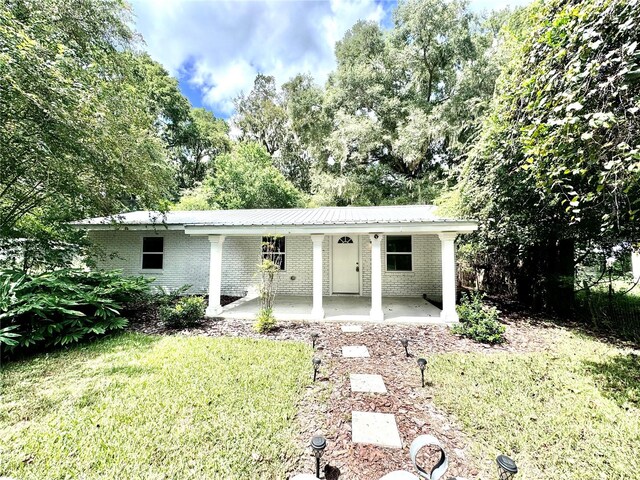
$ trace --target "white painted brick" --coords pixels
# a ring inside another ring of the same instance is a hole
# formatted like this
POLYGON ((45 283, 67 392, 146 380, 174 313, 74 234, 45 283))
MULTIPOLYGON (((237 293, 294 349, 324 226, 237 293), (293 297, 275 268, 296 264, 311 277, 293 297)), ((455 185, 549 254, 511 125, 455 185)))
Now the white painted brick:
MULTIPOLYGON (((180 231, 159 230, 156 234, 165 237, 164 271, 148 273, 141 269, 142 237, 154 235, 151 231, 120 231, 90 231, 89 235, 93 242, 103 250, 106 256, 95 259, 99 268, 108 269, 122 269, 126 275, 143 275, 155 278, 154 284, 174 289, 186 284, 193 285, 193 292, 206 293, 208 288, 210 245, 207 237, 196 237, 187 235, 180 231)), ((425 293, 436 301, 441 299, 440 241, 437 235, 413 235, 413 272, 386 272, 386 240, 382 242, 383 267, 382 292, 384 296, 420 296, 425 293)), ((223 245, 222 283, 222 293, 228 295, 242 295, 259 284, 258 265, 261 259, 261 236, 228 236, 223 245)), ((312 243, 309 236, 287 236, 286 241, 286 270, 278 274, 277 293, 284 295, 312 295, 312 243)), ((369 296, 371 291, 371 253, 368 235, 361 235, 360 239, 362 262, 362 295, 369 296)), ((326 236, 323 243, 323 295, 330 295, 330 237, 326 236)))

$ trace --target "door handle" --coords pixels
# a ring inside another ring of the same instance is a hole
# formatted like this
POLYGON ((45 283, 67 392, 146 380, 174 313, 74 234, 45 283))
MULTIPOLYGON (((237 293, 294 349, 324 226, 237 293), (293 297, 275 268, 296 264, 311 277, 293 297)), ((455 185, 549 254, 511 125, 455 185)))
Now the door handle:
POLYGON ((359 264, 360 263, 356 262, 356 272, 359 272, 359 264))

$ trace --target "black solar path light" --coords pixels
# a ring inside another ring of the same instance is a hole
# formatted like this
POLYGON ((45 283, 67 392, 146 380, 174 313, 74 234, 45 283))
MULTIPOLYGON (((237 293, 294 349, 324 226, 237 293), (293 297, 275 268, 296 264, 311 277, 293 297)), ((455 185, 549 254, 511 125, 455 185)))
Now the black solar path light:
POLYGON ((496 462, 498 466, 499 476, 499 480, 509 480, 513 478, 517 473, 518 469, 515 463, 512 459, 504 455, 500 455, 496 458, 496 462))
POLYGON ((427 360, 423 358, 419 358, 417 361, 419 367, 421 372, 422 385, 423 389, 425 385, 424 376, 424 372, 426 367, 427 361, 427 360))
POLYGON ((316 332, 312 333, 311 332, 310 336, 312 343, 312 348, 315 349, 316 344, 319 337, 319 334, 316 332))
POLYGON ((311 447, 313 451, 314 456, 316 460, 316 477, 320 479, 320 459, 323 455, 324 451, 326 447, 326 439, 322 436, 314 436, 311 440, 311 447))
POLYGON ((318 358, 313 358, 312 362, 313 364, 314 372, 313 381, 316 382, 317 374, 318 373, 321 362, 322 361, 318 358))
POLYGON ((406 357, 409 357, 408 347, 409 341, 408 339, 401 339, 400 342, 402 346, 403 346, 405 351, 406 357))

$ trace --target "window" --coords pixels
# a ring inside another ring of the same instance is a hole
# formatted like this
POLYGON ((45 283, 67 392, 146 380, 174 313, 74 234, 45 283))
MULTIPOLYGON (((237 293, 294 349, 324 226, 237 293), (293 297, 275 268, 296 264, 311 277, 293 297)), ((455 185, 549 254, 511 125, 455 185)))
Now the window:
POLYGON ((387 236, 386 241, 387 271, 412 271, 412 236, 387 236))
POLYGON ((163 243, 164 237, 143 237, 142 264, 142 269, 150 269, 159 270, 163 268, 163 243))
POLYGON ((275 264, 279 266, 281 270, 285 270, 285 247, 286 243, 284 237, 262 237, 262 258, 272 260, 275 264))
POLYGON ((346 236, 342 236, 344 237, 339 238, 337 243, 340 244, 352 244, 354 243, 351 237, 346 236))

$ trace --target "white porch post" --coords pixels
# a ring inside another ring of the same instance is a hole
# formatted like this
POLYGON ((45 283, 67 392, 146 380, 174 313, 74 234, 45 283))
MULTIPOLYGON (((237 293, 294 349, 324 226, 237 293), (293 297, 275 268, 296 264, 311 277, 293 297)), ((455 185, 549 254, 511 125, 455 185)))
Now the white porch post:
POLYGON ((370 234, 371 246, 371 303, 370 318, 375 321, 380 321, 384 320, 384 314, 382 308, 382 268, 381 245, 382 235, 378 234, 370 234))
POLYGON ((313 270, 313 300, 312 317, 319 320, 324 318, 323 303, 323 281, 323 269, 322 248, 324 235, 320 234, 312 234, 311 238, 313 245, 313 262, 312 266, 313 270))
POLYGON ((441 312, 441 320, 448 322, 458 322, 458 316, 456 310, 456 270, 455 245, 456 233, 438 233, 441 243, 441 259, 442 281, 442 300, 443 308, 441 312))
POLYGON ((210 260, 209 283, 209 303, 206 312, 206 317, 213 317, 220 313, 222 309, 220 302, 221 290, 222 268, 222 251, 225 238, 223 235, 209 235, 210 247, 210 260))

